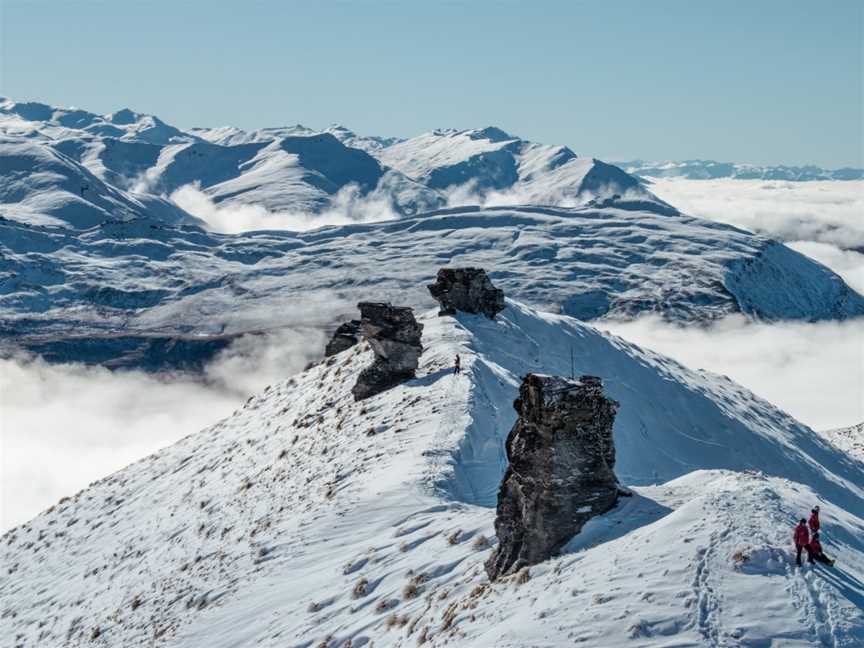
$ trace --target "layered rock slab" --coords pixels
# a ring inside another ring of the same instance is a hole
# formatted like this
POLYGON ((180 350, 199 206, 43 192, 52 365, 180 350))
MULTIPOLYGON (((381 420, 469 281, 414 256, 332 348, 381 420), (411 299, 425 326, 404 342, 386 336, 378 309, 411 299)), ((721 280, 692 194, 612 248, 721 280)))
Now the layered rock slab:
POLYGON ((442 268, 438 271, 435 283, 427 285, 432 297, 440 304, 439 315, 453 315, 458 311, 473 313, 481 313, 492 319, 505 308, 504 291, 495 287, 483 268, 466 267, 464 268, 442 268))
POLYGON ((423 350, 421 340, 423 325, 417 322, 410 307, 395 307, 388 303, 370 302, 362 302, 357 305, 361 312, 360 331, 375 353, 374 363, 362 371, 352 391, 355 401, 362 400, 387 390, 414 377, 423 350))

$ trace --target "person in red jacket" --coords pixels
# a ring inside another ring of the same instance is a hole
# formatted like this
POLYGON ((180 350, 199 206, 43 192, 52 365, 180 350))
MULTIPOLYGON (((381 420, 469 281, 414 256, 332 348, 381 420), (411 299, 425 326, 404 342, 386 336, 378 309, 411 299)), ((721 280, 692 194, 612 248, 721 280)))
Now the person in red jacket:
POLYGON ((814 559, 819 562, 832 566, 835 561, 830 559, 823 553, 821 544, 819 540, 819 535, 818 531, 813 533, 813 535, 809 545, 810 557, 810 563, 814 559))
POLYGON ((810 517, 808 523, 809 529, 811 533, 818 533, 820 529, 819 511, 820 511, 819 507, 817 506, 812 509, 810 517))
POLYGON ((809 547, 809 534, 807 526, 807 522, 805 518, 802 518, 794 530, 794 541, 796 548, 796 564, 801 567, 801 557, 802 549, 807 548, 808 550, 808 562, 813 562, 809 547))

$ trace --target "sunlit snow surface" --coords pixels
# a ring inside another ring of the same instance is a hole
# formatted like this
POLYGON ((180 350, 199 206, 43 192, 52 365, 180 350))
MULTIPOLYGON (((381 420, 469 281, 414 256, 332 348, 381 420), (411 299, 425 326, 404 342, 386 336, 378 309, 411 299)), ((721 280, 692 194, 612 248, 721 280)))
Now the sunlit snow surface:
POLYGON ((421 636, 431 645, 499 646, 720 645, 859 645, 864 639, 864 464, 833 448, 810 430, 727 379, 689 369, 566 317, 539 313, 511 300, 495 323, 478 316, 423 317, 425 349, 417 378, 376 397, 354 404, 349 390, 372 354, 363 346, 351 349, 250 399, 235 415, 103 480, 4 537, 0 597, 4 618, 2 645, 343 646, 415 646, 421 636), (561 556, 532 569, 527 583, 511 579, 489 586, 481 566, 489 551, 478 538, 493 538, 494 497, 504 466, 502 443, 516 416, 511 401, 525 372, 569 373, 572 349, 576 373, 601 375, 608 393, 622 404, 615 425, 618 476, 636 492, 611 513, 590 523, 561 556), (822 506, 825 551, 839 560, 835 569, 793 567, 789 555, 792 524, 816 502, 822 506), (455 353, 462 354, 464 373, 454 377, 450 369, 455 353))

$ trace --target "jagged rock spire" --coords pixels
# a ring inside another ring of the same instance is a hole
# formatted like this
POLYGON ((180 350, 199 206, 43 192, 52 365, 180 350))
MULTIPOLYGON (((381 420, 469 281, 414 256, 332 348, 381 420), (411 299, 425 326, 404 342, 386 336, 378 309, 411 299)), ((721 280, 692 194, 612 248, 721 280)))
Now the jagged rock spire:
POLYGON ((536 564, 553 556, 580 530, 587 520, 614 507, 620 491, 614 471, 615 455, 612 430, 618 403, 604 396, 600 379, 585 375, 578 380, 529 373, 524 379, 514 406, 519 416, 506 441, 506 449, 509 465, 499 491, 495 526, 499 544, 484 566, 491 580, 514 573, 525 566, 536 564))

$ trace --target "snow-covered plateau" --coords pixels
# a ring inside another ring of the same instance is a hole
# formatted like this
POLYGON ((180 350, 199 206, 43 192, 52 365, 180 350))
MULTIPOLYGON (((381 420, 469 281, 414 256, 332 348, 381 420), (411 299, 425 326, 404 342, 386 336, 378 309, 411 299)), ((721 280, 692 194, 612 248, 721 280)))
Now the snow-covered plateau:
POLYGON ((461 313, 456 317, 422 316, 424 350, 418 377, 370 399, 355 403, 349 391, 372 354, 363 342, 255 395, 231 417, 88 487, 3 537, 0 605, 7 646, 383 646, 444 645, 481 646, 858 646, 864 639, 864 464, 826 442, 808 428, 722 376, 692 370, 565 316, 541 313, 511 299, 496 320, 461 313), (522 376, 530 371, 569 375, 572 351, 575 373, 601 376, 606 392, 621 404, 614 428, 619 480, 634 491, 609 514, 592 519, 559 556, 515 576, 490 584, 481 565, 494 543, 495 494, 506 464, 502 443, 516 416, 511 404, 522 376), (825 552, 838 559, 834 568, 795 566, 790 545, 793 522, 817 503, 822 507, 825 552), (462 355, 463 374, 454 375, 450 368, 455 353, 462 355))

